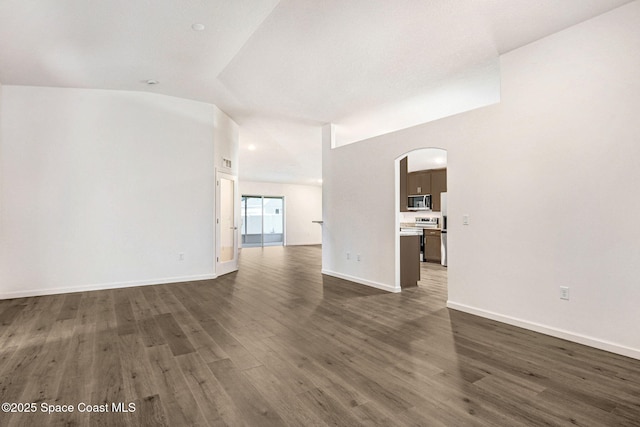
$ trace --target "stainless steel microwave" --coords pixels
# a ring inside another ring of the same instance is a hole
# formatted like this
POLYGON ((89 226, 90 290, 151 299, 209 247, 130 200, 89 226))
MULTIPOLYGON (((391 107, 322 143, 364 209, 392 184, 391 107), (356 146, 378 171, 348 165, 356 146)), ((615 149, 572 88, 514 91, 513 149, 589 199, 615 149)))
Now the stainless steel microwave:
POLYGON ((432 208, 431 199, 431 195, 409 195, 408 198, 408 202, 407 206, 408 210, 431 210, 432 208))

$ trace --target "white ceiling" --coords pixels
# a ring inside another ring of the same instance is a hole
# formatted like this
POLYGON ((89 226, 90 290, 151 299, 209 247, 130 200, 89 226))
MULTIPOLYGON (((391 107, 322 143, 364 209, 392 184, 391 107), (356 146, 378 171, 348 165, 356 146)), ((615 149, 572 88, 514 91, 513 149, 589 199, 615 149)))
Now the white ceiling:
POLYGON ((631 0, 341 0, 206 0, 0 0, 0 82, 5 84, 149 91, 216 104, 240 125, 240 179, 315 184, 321 177, 321 125, 331 122, 344 132, 343 142, 352 142, 456 112, 450 111, 435 112, 424 106, 435 104, 452 80, 467 75, 478 76, 477 70, 494 70, 498 55, 625 4, 631 0), (198 32, 191 29, 193 23, 204 23, 206 30, 198 32), (146 79, 158 79, 159 85, 146 86, 146 79))
POLYGON ((407 168, 408 172, 412 172, 424 170, 443 168, 447 166, 447 151, 443 149, 429 148, 422 149, 413 151, 408 154, 407 168))

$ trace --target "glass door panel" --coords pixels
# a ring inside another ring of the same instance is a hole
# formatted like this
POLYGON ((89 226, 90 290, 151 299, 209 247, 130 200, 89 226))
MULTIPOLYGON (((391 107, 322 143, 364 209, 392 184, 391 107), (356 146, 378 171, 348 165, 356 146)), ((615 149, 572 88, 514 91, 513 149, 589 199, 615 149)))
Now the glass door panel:
POLYGON ((262 197, 242 196, 242 219, 243 223, 242 232, 242 241, 243 247, 262 246, 262 197))
POLYGON ((238 260, 237 253, 238 241, 237 236, 236 213, 235 207, 237 186, 236 181, 236 177, 219 172, 217 173, 216 218, 216 249, 217 254, 216 265, 216 274, 219 275, 225 274, 238 269, 238 260))
POLYGON ((283 218, 283 198, 279 197, 263 197, 263 246, 283 245, 284 241, 283 218))
POLYGON ((220 261, 225 262, 232 260, 234 257, 235 235, 234 218, 234 183, 232 180, 225 178, 220 178, 220 184, 221 216, 220 214, 221 234, 220 261))
POLYGON ((243 247, 252 247, 284 245, 284 199, 280 197, 249 196, 243 195, 241 201, 242 233, 242 243, 243 247))

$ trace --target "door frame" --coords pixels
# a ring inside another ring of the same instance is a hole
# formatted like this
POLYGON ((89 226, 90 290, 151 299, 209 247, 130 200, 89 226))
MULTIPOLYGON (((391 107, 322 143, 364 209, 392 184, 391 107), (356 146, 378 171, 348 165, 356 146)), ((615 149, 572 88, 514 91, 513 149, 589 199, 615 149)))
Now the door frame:
POLYGON ((215 272, 216 276, 223 275, 238 270, 239 226, 238 228, 240 207, 239 205, 238 182, 238 176, 216 170, 215 183, 215 216, 214 220, 215 232, 215 272), (232 181, 234 194, 233 200, 234 214, 233 223, 234 230, 233 237, 234 241, 233 246, 233 259, 229 261, 220 261, 221 247, 221 221, 221 189, 220 182, 223 178, 232 181))
MULTIPOLYGON (((400 201, 401 192, 400 187, 400 163, 403 158, 407 157, 413 153, 420 151, 436 149, 437 150, 444 150, 447 154, 447 162, 445 167, 447 168, 447 179, 449 178, 450 164, 450 154, 448 149, 436 146, 428 146, 424 147, 414 148, 396 157, 394 161, 395 174, 394 172, 395 186, 394 199, 395 215, 395 286, 393 292, 401 292, 400 267, 401 263, 400 256, 400 226, 401 222, 400 201)), ((450 242, 448 239, 447 244, 447 257, 450 251, 450 242)), ((451 236, 449 229, 448 231, 447 238, 451 236)))

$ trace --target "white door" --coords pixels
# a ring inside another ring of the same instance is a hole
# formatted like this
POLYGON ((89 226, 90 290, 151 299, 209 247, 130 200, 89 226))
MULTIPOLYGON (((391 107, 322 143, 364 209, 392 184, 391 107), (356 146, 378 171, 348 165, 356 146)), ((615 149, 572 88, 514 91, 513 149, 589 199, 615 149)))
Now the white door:
POLYGON ((236 200, 237 188, 237 177, 219 172, 216 176, 216 275, 221 275, 238 270, 238 234, 236 200))

